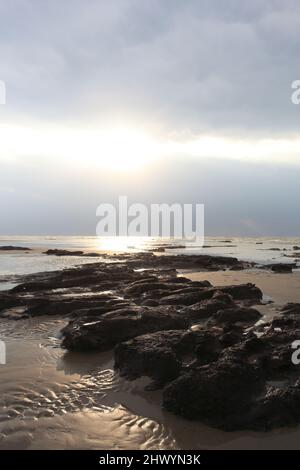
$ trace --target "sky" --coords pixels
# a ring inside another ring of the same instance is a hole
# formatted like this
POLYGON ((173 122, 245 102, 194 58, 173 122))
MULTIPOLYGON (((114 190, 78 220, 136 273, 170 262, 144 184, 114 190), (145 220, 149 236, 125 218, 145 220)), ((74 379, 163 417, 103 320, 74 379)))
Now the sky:
POLYGON ((102 202, 115 203, 119 195, 127 195, 129 202, 152 203, 205 203, 205 231, 207 235, 284 236, 299 236, 298 202, 300 198, 300 105, 292 103, 292 83, 300 78, 300 2, 292 0, 254 0, 248 3, 237 0, 74 0, 44 2, 40 0, 0 0, 0 79, 6 90, 6 104, 0 104, 0 235, 55 235, 96 234, 96 207, 102 202))

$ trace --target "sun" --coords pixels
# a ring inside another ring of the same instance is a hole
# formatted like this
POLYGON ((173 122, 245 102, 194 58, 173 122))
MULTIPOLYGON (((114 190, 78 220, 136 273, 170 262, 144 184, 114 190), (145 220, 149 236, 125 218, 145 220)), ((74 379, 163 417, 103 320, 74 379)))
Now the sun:
POLYGON ((132 171, 140 169, 152 161, 155 157, 157 153, 157 147, 155 142, 151 137, 141 130, 122 127, 103 130, 93 132, 93 136, 90 136, 90 154, 94 164, 110 170, 119 171, 132 171))

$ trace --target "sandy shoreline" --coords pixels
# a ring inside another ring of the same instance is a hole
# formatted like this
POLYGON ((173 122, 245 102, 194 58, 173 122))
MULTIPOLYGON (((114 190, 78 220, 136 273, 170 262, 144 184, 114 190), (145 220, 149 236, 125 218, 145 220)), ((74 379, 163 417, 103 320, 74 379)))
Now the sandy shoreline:
MULTIPOLYGON (((276 429, 268 432, 241 431, 225 432, 198 422, 191 422, 161 409, 161 392, 144 392, 145 380, 129 382, 114 370, 112 353, 96 353, 66 352, 60 348, 60 330, 64 324, 58 319, 42 316, 37 318, 25 319, 14 322, 5 319, 1 320, 1 337, 7 341, 9 362, 5 368, 0 369, 1 379, 0 385, 1 407, 5 404, 10 411, 2 411, 0 425, 0 448, 113 448, 130 449, 134 448, 189 449, 236 449, 240 448, 255 449, 299 449, 299 431, 297 427, 276 429), (66 428, 71 436, 66 437, 66 428), (29 363, 38 365, 32 368, 29 363), (19 374, 24 367, 25 373, 19 374)), ((197 271, 180 269, 179 273, 194 281, 208 280, 215 286, 237 285, 252 282, 264 292, 264 300, 274 302, 255 306, 264 316, 261 320, 268 321, 277 313, 280 307, 288 302, 300 302, 299 273, 279 274, 257 269, 238 271, 197 271)))

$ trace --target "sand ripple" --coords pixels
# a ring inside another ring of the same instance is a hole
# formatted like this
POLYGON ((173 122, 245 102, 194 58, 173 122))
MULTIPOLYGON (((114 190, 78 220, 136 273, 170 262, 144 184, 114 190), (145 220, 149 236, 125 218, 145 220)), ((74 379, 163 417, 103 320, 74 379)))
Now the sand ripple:
POLYGON ((7 343, 7 365, 0 368, 0 449, 13 448, 121 448, 173 448, 174 442, 168 431, 156 421, 139 415, 120 403, 125 402, 138 404, 138 384, 123 381, 112 368, 112 353, 90 354, 71 353, 62 350, 59 346, 59 332, 64 323, 59 320, 48 320, 34 319, 15 322, 3 320, 0 325, 0 335, 7 343))

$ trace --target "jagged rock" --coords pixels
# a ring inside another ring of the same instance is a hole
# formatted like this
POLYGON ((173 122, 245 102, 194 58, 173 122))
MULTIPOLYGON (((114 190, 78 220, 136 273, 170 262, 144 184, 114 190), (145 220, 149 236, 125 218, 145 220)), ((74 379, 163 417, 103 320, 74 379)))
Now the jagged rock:
POLYGON ((251 283, 246 283, 248 284, 244 284, 227 286, 216 287, 215 289, 227 294, 231 295, 234 300, 254 300, 258 301, 262 299, 263 295, 262 291, 256 286, 255 285, 251 283))
POLYGON ((255 322, 260 319, 262 315, 255 309, 251 308, 241 307, 236 306, 234 307, 220 310, 213 315, 214 320, 218 323, 224 323, 229 322, 234 323, 238 322, 247 323, 255 322))
POLYGON ((129 259, 126 255, 118 257, 121 259, 127 259, 128 265, 136 268, 143 267, 170 267, 172 266, 178 269, 190 269, 217 270, 226 269, 235 266, 250 267, 249 263, 239 261, 237 258, 226 256, 198 255, 170 255, 158 256, 148 252, 143 254, 139 253, 135 256, 131 256, 129 259))
POLYGON ((260 387, 260 376, 256 369, 245 361, 232 357, 228 355, 208 365, 199 367, 181 375, 167 386, 163 392, 163 405, 166 409, 189 419, 198 419, 207 424, 224 429, 231 429, 237 420, 239 423, 241 415, 247 413, 252 402, 253 396, 260 387))
POLYGON ((266 431, 284 426, 294 426, 298 424, 300 420, 300 382, 299 379, 291 385, 284 387, 267 386, 262 396, 258 398, 245 417, 244 427, 254 429, 266 431))
POLYGON ((217 358, 222 348, 217 336, 207 331, 191 331, 174 330, 170 331, 160 331, 155 333, 139 336, 129 341, 120 344, 116 346, 114 351, 115 363, 115 368, 119 370, 121 374, 130 379, 134 379, 144 375, 148 376, 155 380, 158 384, 163 384, 177 377, 182 369, 187 366, 194 360, 203 364, 211 362, 217 358))
POLYGON ((97 321, 87 323, 81 320, 71 322, 62 330, 63 338, 62 346, 71 350, 95 350, 104 351, 113 348, 116 344, 147 333, 171 329, 182 329, 187 328, 188 324, 187 320, 170 308, 132 307, 134 308, 116 310, 105 314, 97 321))
POLYGON ((181 363, 176 357, 174 350, 174 343, 179 341, 184 333, 179 330, 177 331, 171 331, 161 332, 140 336, 129 341, 118 344, 115 348, 114 352, 115 364, 115 368, 120 371, 121 375, 125 376, 130 379, 135 379, 141 376, 147 376, 162 384, 169 381, 178 376, 181 368, 181 363))
POLYGON ((219 340, 222 346, 226 348, 230 347, 235 345, 241 341, 243 336, 243 329, 234 325, 230 324, 226 323, 228 324, 225 324, 223 329, 223 333, 220 337, 219 335, 219 340))
POLYGON ((213 295, 210 299, 201 301, 184 308, 181 311, 182 314, 186 316, 192 321, 196 321, 205 319, 211 316, 219 310, 229 308, 235 306, 232 297, 228 294, 224 293, 220 291, 214 291, 213 295))
MULTIPOLYGON (((178 282, 172 282, 172 278, 168 282, 164 282, 158 278, 154 278, 154 280, 150 280, 146 279, 142 281, 137 281, 131 284, 127 287, 124 290, 125 295, 130 295, 139 296, 145 293, 155 290, 178 291, 178 282)), ((182 282, 182 284, 189 284, 192 282, 187 280, 182 282)), ((206 282, 210 285, 210 283, 206 282)), ((204 285, 207 286, 207 284, 204 285)))
POLYGON ((214 288, 202 288, 194 290, 193 288, 191 292, 186 291, 179 293, 165 296, 160 299, 160 304, 165 305, 184 305, 188 306, 196 303, 197 302, 211 298, 215 292, 214 288))

